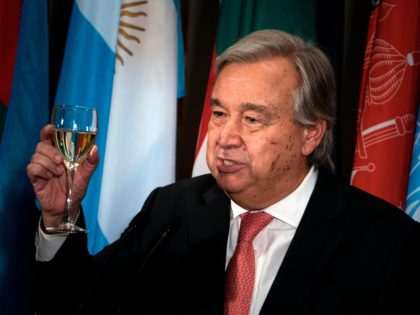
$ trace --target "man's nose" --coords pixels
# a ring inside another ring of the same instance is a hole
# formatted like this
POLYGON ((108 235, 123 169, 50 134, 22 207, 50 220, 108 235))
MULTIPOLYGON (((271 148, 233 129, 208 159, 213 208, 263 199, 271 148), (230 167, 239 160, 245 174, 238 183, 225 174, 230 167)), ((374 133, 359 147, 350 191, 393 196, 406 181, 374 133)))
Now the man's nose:
POLYGON ((233 119, 229 119, 221 128, 219 136, 219 144, 222 148, 239 147, 241 146, 242 142, 241 132, 242 130, 240 122, 237 121, 233 119))

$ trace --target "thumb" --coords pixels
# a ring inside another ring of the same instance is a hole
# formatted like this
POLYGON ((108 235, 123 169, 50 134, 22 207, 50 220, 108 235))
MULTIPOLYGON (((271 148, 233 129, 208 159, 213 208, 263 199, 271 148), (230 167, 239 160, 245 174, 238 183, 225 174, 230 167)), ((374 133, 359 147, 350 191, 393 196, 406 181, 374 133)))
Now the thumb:
POLYGON ((84 177, 89 178, 91 177, 99 162, 98 148, 96 144, 95 144, 90 151, 86 159, 79 168, 84 177))
POLYGON ((96 144, 94 144, 91 149, 86 159, 86 161, 90 164, 91 164, 95 169, 99 162, 99 159, 98 148, 96 144))

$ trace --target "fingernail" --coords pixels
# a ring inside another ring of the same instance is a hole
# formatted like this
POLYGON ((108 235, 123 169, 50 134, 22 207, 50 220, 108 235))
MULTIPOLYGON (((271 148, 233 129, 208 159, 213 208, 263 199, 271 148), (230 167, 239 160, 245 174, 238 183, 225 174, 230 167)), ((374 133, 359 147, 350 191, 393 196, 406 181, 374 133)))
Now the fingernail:
POLYGON ((54 160, 57 162, 62 162, 62 156, 58 154, 54 156, 54 160))
POLYGON ((97 147, 95 146, 97 145, 93 145, 93 146, 90 152, 90 156, 93 156, 94 152, 95 152, 97 147))

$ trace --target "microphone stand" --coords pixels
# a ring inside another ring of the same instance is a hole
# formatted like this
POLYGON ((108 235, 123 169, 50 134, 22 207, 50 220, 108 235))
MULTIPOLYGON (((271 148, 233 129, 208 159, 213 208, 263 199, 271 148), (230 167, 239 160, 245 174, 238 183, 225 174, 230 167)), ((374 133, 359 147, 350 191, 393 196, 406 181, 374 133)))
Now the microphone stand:
POLYGON ((180 225, 180 221, 174 223, 172 222, 171 226, 167 227, 160 237, 149 252, 137 270, 131 282, 124 299, 120 305, 119 309, 117 310, 117 314, 119 315, 123 314, 127 303, 131 297, 133 291, 135 286, 141 275, 144 268, 152 256, 162 243, 168 236, 172 232, 180 225))
POLYGON ((120 238, 115 245, 115 246, 108 255, 101 265, 84 296, 75 313, 75 315, 79 315, 83 309, 88 299, 92 293, 100 277, 103 273, 105 268, 118 250, 131 233, 138 228, 137 222, 139 221, 143 224, 139 224, 140 228, 141 227, 149 222, 149 218, 147 217, 143 219, 143 217, 147 214, 143 214, 141 211, 138 219, 124 231, 120 238))

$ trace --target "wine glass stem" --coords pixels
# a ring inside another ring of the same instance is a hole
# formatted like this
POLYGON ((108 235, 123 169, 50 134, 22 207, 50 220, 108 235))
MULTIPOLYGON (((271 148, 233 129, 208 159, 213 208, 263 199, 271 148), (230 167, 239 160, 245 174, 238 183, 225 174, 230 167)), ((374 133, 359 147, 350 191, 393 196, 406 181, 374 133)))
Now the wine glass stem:
POLYGON ((74 176, 74 170, 72 167, 71 169, 67 168, 67 188, 66 201, 66 205, 64 217, 64 222, 69 223, 74 223, 74 221, 71 214, 72 206, 72 187, 74 176))

